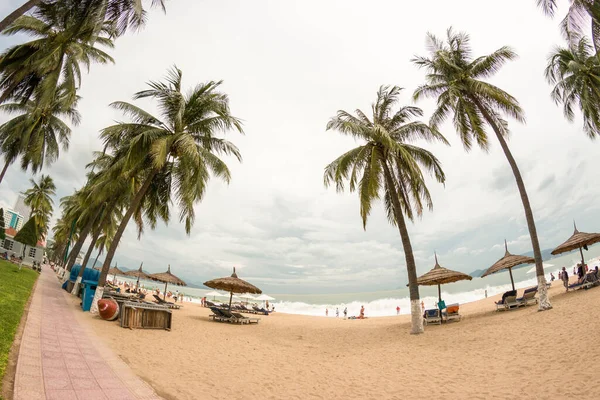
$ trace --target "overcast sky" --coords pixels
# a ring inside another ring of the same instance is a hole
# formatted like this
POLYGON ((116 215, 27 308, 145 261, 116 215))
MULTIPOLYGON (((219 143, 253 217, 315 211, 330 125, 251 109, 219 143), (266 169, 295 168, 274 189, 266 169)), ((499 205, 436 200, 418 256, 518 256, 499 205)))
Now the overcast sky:
MULTIPOLYGON (((357 193, 340 194, 323 186, 323 167, 358 143, 324 128, 338 109, 368 111, 380 84, 394 84, 406 88, 400 101, 409 105, 412 92, 425 76, 409 62, 415 54, 424 55, 426 31, 442 36, 449 26, 470 34, 475 55, 484 55, 504 45, 512 46, 520 56, 490 81, 517 97, 526 112, 527 125, 510 122, 512 134, 509 144, 523 174, 533 208, 542 249, 554 247, 571 235, 573 218, 583 231, 597 231, 600 218, 597 147, 582 131, 580 119, 570 125, 548 95, 551 89, 542 75, 553 46, 563 43, 557 26, 567 1, 556 20, 547 19, 532 0, 507 0, 500 4, 478 0, 442 1, 245 1, 169 0, 167 14, 152 11, 146 29, 119 39, 112 53, 117 64, 108 66, 94 65, 83 79, 80 107, 83 123, 73 130, 70 147, 51 168, 44 170, 53 177, 58 187, 56 201, 84 184, 84 168, 93 151, 101 148, 97 132, 122 116, 108 108, 110 101, 129 100, 134 92, 144 89, 146 81, 160 79, 174 63, 183 70, 185 87, 209 80, 224 80, 223 90, 230 95, 232 113, 244 121, 245 136, 230 132, 227 137, 241 148, 243 163, 228 159, 233 176, 230 186, 213 180, 204 201, 196 206, 197 220, 188 238, 174 211, 169 226, 162 225, 137 240, 133 225, 126 231, 115 258, 121 267, 136 268, 142 260, 147 271, 160 272, 170 264, 174 273, 194 283, 230 274, 232 265, 238 267, 239 275, 271 293, 368 291, 400 287, 407 282, 404 256, 398 231, 387 223, 381 202, 376 204, 365 231, 362 227, 357 193)), ((435 249, 443 266, 468 272, 488 266, 503 255, 503 240, 507 238, 512 253, 530 252, 531 247, 521 202, 510 168, 494 138, 489 155, 477 149, 465 154, 450 123, 441 130, 453 146, 422 144, 439 156, 447 176, 446 187, 429 180, 435 210, 409 226, 419 274, 432 268, 435 249)), ((11 165, 0 187, 0 205, 13 206, 18 192, 27 189, 30 175, 11 165)), ((0 17, 7 14, 24 0, 10 0, 0 3, 0 17)), ((23 38, 0 38, 1 49, 23 38)), ((433 102, 421 102, 427 119, 433 109, 433 102)))

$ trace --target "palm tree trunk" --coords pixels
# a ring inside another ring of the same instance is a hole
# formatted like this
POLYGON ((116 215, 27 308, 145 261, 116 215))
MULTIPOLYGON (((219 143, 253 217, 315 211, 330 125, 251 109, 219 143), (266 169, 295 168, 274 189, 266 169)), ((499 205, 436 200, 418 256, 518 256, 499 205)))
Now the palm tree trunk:
POLYGON ((90 311, 93 314, 97 314, 98 310, 97 303, 102 297, 107 276, 110 265, 115 254, 121 238, 131 217, 135 211, 140 205, 154 178, 158 171, 153 169, 152 172, 147 176, 146 180, 133 199, 129 208, 123 217, 112 241, 103 264, 97 287, 90 311))
POLYGON ((104 249, 102 248, 100 248, 98 252, 96 257, 92 266, 92 268, 94 268, 97 262, 99 257, 103 252, 104 249))
POLYGON ((423 320, 419 303, 419 290, 417 282, 416 265, 414 258, 412 247, 401 206, 398 197, 395 184, 389 167, 386 161, 382 162, 387 189, 391 194, 393 209, 402 242, 406 263, 409 285, 409 289, 411 305, 411 334, 419 334, 423 333, 423 320))
POLYGON ((38 5, 42 0, 29 0, 10 14, 3 19, 0 23, 0 32, 4 31, 7 27, 11 25, 14 21, 34 7, 38 5))
POLYGON ((7 159, 1 173, 0 174, 0 183, 1 183, 8 168, 10 164, 10 161, 8 160, 7 159))
POLYGON ((543 266, 543 262, 534 217, 523 180, 516 162, 500 130, 486 108, 481 104, 477 98, 471 96, 471 99, 481 112, 484 117, 495 133, 505 155, 513 172, 521 198, 530 235, 536 267, 536 273, 538 282, 539 304, 538 311, 543 311, 553 309, 549 300, 544 271, 543 266))
POLYGON ((82 280, 83 274, 85 270, 85 267, 90 257, 101 231, 99 229, 92 237, 92 241, 88 249, 84 258, 75 283, 72 290, 71 294, 78 295, 79 291, 79 286, 82 280))
POLYGON ((83 245, 95 223, 103 212, 105 208, 104 206, 100 206, 98 210, 94 216, 86 225, 83 230, 80 234, 78 240, 73 248, 72 252, 67 265, 67 270, 70 271, 75 262, 78 255, 83 245))
MULTIPOLYGON (((82 267, 86 268, 85 267, 89 261, 95 245, 101 233, 101 231, 96 232, 98 233, 93 234, 92 239, 92 240, 84 258, 82 263, 82 267)), ((81 271, 80 274, 82 275, 81 271)))

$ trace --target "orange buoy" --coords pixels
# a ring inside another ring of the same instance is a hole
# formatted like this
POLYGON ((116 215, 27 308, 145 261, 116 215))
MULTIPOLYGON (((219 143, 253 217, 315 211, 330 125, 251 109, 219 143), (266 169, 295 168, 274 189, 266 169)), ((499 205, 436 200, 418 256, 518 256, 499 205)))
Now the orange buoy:
POLYGON ((119 307, 118 303, 114 300, 105 298, 98 301, 98 305, 99 315, 105 320, 111 321, 117 319, 119 312, 119 307))

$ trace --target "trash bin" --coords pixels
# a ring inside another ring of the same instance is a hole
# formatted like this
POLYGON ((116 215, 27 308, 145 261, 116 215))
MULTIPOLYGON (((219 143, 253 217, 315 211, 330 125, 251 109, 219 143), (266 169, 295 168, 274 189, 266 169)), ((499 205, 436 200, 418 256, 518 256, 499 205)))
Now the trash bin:
POLYGON ((97 281, 82 281, 83 286, 84 286, 82 302, 82 307, 83 311, 89 311, 91 307, 97 286, 97 281))

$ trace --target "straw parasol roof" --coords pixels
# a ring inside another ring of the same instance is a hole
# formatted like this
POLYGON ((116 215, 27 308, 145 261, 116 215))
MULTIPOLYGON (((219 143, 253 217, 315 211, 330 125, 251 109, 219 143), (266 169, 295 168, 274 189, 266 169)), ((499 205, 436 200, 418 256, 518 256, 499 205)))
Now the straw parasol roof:
POLYGON ((139 279, 150 279, 150 275, 146 273, 142 270, 143 263, 143 261, 138 270, 133 270, 125 272, 125 275, 128 276, 132 277, 136 277, 139 279))
POLYGON ((118 264, 116 264, 115 267, 110 268, 106 276, 113 275, 113 284, 115 280, 116 279, 116 275, 120 275, 124 276, 125 274, 126 273, 118 268, 118 264))
POLYGON ((525 264, 530 264, 535 263, 534 258, 525 256, 511 254, 508 250, 506 240, 505 241, 505 255, 482 274, 482 278, 502 270, 507 269, 509 270, 513 290, 515 290, 513 277, 512 274, 512 268, 518 265, 525 264))
POLYGON ((441 285, 444 284, 451 283, 462 280, 472 280, 472 277, 469 275, 461 272, 455 271, 441 267, 438 262, 437 255, 435 253, 435 265, 433 269, 421 276, 417 278, 417 285, 438 285, 438 291, 439 299, 441 302, 441 285))
POLYGON ((142 270, 143 265, 143 261, 138 270, 126 271, 125 275, 133 277, 137 277, 136 286, 136 288, 138 288, 140 279, 151 279, 149 275, 142 270))
POLYGON ((126 275, 126 273, 118 268, 117 264, 115 267, 111 267, 108 272, 107 275, 126 275))
POLYGON ((582 260, 582 264, 586 264, 585 263, 582 250, 584 247, 587 251, 587 246, 600 242, 600 233, 591 233, 579 232, 574 222, 574 232, 572 236, 566 241, 554 249, 550 254, 555 255, 579 249, 581 254, 582 260))
POLYGON ((239 278, 238 277, 235 271, 235 267, 234 266, 232 275, 229 277, 219 278, 204 282, 204 285, 210 288, 220 290, 227 290, 230 294, 230 301, 229 305, 231 308, 231 300, 234 293, 243 293, 262 294, 261 290, 255 286, 239 278))
POLYGON ((174 284, 180 286, 187 286, 187 284, 182 280, 176 276, 171 273, 170 268, 170 264, 167 271, 162 273, 158 273, 152 274, 149 275, 149 278, 155 281, 158 281, 169 284, 174 284))
POLYGON ((174 284, 180 286, 188 286, 185 282, 176 276, 171 273, 170 268, 170 263, 167 271, 162 273, 150 274, 148 277, 153 280, 165 283, 165 288, 163 294, 163 299, 167 300, 166 299, 166 295, 168 284, 174 284))

